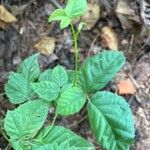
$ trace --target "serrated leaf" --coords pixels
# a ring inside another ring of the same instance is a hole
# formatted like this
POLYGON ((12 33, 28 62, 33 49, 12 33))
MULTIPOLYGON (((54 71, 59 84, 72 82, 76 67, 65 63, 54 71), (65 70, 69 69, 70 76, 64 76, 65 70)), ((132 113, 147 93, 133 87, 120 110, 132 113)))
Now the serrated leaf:
POLYGON ((93 145, 91 144, 87 141, 81 137, 77 135, 68 129, 65 128, 60 126, 50 126, 48 127, 43 129, 36 138, 35 141, 36 141, 34 146, 36 146, 32 148, 35 149, 37 148, 39 144, 41 145, 42 143, 42 145, 54 143, 54 142, 58 144, 59 145, 65 142, 70 143, 68 144, 72 147, 75 147, 76 149, 77 150, 93 150, 93 145), (43 138, 42 138, 43 136, 45 137, 43 138), (45 136, 43 135, 47 135, 45 136), (48 132, 49 131, 51 132, 48 132))
POLYGON ((41 73, 40 78, 39 76, 39 81, 51 81, 51 77, 52 69, 49 69, 41 73))
POLYGON ((54 100, 58 97, 59 91, 59 89, 56 83, 47 81, 43 81, 35 83, 34 84, 33 82, 32 87, 39 97, 49 102, 54 100))
POLYGON ((86 101, 86 98, 83 92, 80 88, 74 87, 70 87, 65 90, 66 91, 61 92, 60 96, 58 100, 57 107, 57 112, 62 115, 71 115, 75 113, 79 112, 84 105, 86 101))
POLYGON ((12 103, 17 104, 22 103, 28 100, 32 97, 34 93, 32 89, 31 88, 29 81, 24 77, 24 75, 12 72, 11 72, 9 76, 9 80, 8 81, 5 85, 5 92, 9 99, 12 103))
POLYGON ((87 6, 87 0, 68 0, 67 5, 65 9, 65 11, 68 17, 69 16, 71 18, 78 17, 82 15, 86 10, 87 6))
POLYGON ((50 15, 49 20, 49 22, 57 20, 56 21, 58 20, 62 20, 65 16, 66 18, 66 14, 64 10, 62 9, 57 9, 50 15))
POLYGON ((57 84, 60 89, 63 85, 64 85, 68 83, 68 78, 66 70, 62 67, 58 65, 59 66, 57 66, 52 70, 51 77, 51 81, 52 81, 57 84))
POLYGON ((89 102, 88 107, 88 114, 90 123, 92 130, 96 137, 99 143, 107 150, 127 150, 129 146, 132 142, 134 137, 134 123, 132 113, 127 102, 121 97, 110 92, 98 92, 91 98, 91 102, 89 102))
POLYGON ((78 150, 74 147, 70 147, 69 143, 68 142, 64 142, 59 145, 57 143, 53 142, 52 144, 47 144, 36 149, 37 150, 78 150))
MULTIPOLYGON (((13 142, 21 141, 19 142, 32 138, 43 125, 47 116, 49 105, 45 102, 41 100, 36 100, 34 101, 28 102, 22 105, 21 105, 16 109, 12 111, 8 111, 4 120, 4 128, 7 134, 8 135, 9 135, 13 142)), ((16 144, 16 146, 18 145, 20 144, 16 144)), ((25 145, 25 142, 24 143, 25 145)))
POLYGON ((124 64, 125 62, 125 58, 122 52, 106 51, 101 52, 103 53, 99 53, 96 55, 87 59, 83 64, 80 70, 80 74, 78 77, 78 83, 83 90, 88 93, 94 92, 101 89, 102 88, 107 84, 120 69, 124 64))
POLYGON ((69 17, 65 17, 61 20, 60 24, 60 28, 63 29, 69 26, 71 19, 69 17))
POLYGON ((27 80, 31 82, 31 81, 35 81, 37 78, 38 80, 38 78, 40 74, 40 70, 38 62, 38 57, 39 55, 37 54, 35 54, 31 56, 23 61, 20 65, 18 69, 18 72, 24 75, 24 76, 27 80))

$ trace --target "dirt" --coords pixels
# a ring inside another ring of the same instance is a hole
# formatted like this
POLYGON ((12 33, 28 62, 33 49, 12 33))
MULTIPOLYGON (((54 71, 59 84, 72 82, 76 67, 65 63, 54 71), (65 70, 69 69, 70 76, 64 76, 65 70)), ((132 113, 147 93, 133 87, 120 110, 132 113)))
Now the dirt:
MULTIPOLYGON (((114 11, 117 9, 117 0, 112 1, 90 0, 89 3, 100 5, 100 14, 99 18, 89 30, 84 30, 82 34, 80 35, 79 40, 80 55, 79 62, 82 63, 85 58, 103 50, 104 49, 108 49, 108 43, 101 38, 101 29, 105 26, 111 27, 118 37, 118 48, 126 54, 126 64, 123 68, 109 84, 106 88, 106 90, 117 92, 117 88, 118 80, 127 78, 131 80, 136 90, 136 93, 132 95, 122 95, 130 105, 134 114, 136 134, 134 143, 131 148, 131 150, 150 150, 150 75, 150 44, 145 44, 148 37, 148 29, 146 29, 140 17, 140 10, 139 3, 135 0, 127 1, 127 4, 133 12, 132 16, 124 14, 119 14, 114 11)), ((67 68, 72 69, 74 68, 74 61, 73 42, 71 38, 71 33, 69 28, 61 31, 57 22, 49 24, 47 20, 50 13, 59 6, 64 6, 66 1, 62 0, 61 1, 51 0, 21 0, 23 1, 15 0, 2 0, 1 4, 7 8, 11 13, 15 15, 18 20, 17 22, 8 24, 4 29, 0 29, 0 119, 3 119, 8 109, 12 109, 16 107, 10 103, 4 93, 4 86, 8 78, 8 74, 9 72, 17 69, 17 67, 23 59, 32 54, 38 51, 33 47, 41 37, 53 37, 56 39, 55 52, 48 56, 42 55, 40 57, 40 64, 43 69, 53 67, 57 64, 60 64, 67 68)), ((86 110, 82 110, 79 114, 73 117, 61 118, 57 118, 57 123, 67 127, 86 138, 98 147, 98 145, 90 130, 86 115, 86 110)), ((3 135, 0 135, 0 149, 4 150, 7 149, 11 149, 3 135)), ((96 149, 100 150, 100 148, 96 149)))

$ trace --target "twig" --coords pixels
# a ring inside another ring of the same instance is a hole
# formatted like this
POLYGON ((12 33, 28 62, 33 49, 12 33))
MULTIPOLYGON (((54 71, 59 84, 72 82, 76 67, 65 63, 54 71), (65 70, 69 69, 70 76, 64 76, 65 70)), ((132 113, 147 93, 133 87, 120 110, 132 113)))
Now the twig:
POLYGON ((83 118, 78 121, 71 124, 67 126, 69 128, 73 127, 83 122, 87 117, 87 116, 86 114, 83 118))
POLYGON ((129 46, 129 52, 133 51, 132 50, 134 40, 135 36, 136 35, 132 34, 129 46))

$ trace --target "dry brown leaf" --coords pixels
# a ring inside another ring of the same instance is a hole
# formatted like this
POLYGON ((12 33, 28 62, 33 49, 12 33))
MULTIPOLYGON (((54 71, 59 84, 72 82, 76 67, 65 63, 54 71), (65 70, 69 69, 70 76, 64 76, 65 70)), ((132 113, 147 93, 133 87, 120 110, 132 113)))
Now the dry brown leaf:
POLYGON ((16 22, 17 20, 17 18, 13 15, 2 5, 0 5, 0 20, 5 22, 6 23, 16 22))
POLYGON ((49 55, 53 53, 55 48, 55 41, 56 41, 54 37, 44 37, 42 38, 41 38, 39 42, 34 45, 34 49, 35 47, 37 49, 39 53, 46 55, 49 55))
POLYGON ((105 47, 106 45, 109 49, 114 50, 118 50, 118 41, 117 34, 114 32, 112 28, 108 26, 104 26, 101 30, 102 34, 101 36, 103 43, 104 41, 105 47))
POLYGON ((129 7, 126 1, 123 1, 122 0, 118 1, 118 2, 116 10, 116 13, 119 13, 125 15, 130 15, 128 16, 133 15, 134 17, 135 12, 134 14, 134 10, 129 7))
POLYGON ((0 27, 1 29, 5 29, 5 28, 7 25, 5 22, 0 20, 0 27))
POLYGON ((81 21, 86 23, 86 26, 82 29, 85 30, 90 30, 96 23, 100 17, 100 9, 99 5, 95 4, 88 4, 88 7, 86 12, 84 13, 86 14, 81 17, 81 21))
POLYGON ((121 95, 129 95, 127 94, 131 95, 134 95, 136 92, 136 90, 133 83, 130 79, 125 79, 127 80, 120 80, 118 84, 117 83, 118 93, 121 95))

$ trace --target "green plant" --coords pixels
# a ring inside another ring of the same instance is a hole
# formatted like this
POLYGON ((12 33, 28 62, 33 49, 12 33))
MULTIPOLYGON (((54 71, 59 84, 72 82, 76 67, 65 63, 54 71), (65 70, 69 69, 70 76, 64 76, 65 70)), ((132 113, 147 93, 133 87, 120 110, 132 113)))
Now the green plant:
POLYGON ((126 101, 121 97, 116 94, 104 91, 102 92, 98 91, 101 89, 108 83, 124 64, 125 58, 122 52, 104 51, 86 59, 80 68, 78 66, 78 46, 77 44, 78 36, 82 29, 83 23, 80 24, 76 32, 72 22, 73 19, 83 14, 86 9, 87 4, 86 0, 69 0, 65 9, 58 9, 53 12, 48 21, 61 20, 60 27, 64 28, 70 25, 72 32, 74 41, 75 53, 75 70, 66 70, 61 66, 57 66, 53 69, 49 69, 43 72, 40 71, 38 60, 39 55, 37 54, 33 55, 22 62, 16 72, 10 72, 9 79, 5 86, 5 92, 11 102, 20 105, 15 109, 7 112, 4 122, 4 128, 7 134, 10 138, 9 141, 15 150, 93 150, 94 146, 90 143, 70 130, 60 126, 55 125, 55 121, 58 115, 67 116, 72 115, 80 111, 84 107, 86 107, 88 112, 88 117, 91 128, 98 142, 107 150, 128 150, 130 145, 133 141, 134 135, 134 125, 132 113, 126 101), (45 126, 45 123, 49 110, 52 106, 56 108, 54 118, 50 125, 45 126))

